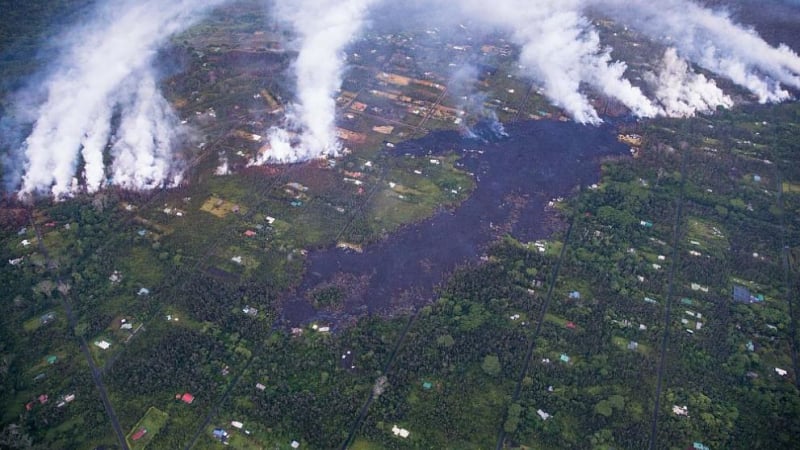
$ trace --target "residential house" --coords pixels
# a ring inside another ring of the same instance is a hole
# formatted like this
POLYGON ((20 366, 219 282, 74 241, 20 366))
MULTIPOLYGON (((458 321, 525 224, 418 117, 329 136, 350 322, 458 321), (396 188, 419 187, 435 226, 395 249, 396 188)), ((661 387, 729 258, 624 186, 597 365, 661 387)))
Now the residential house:
POLYGON ((131 436, 131 440, 133 441, 137 441, 144 437, 147 433, 148 432, 146 428, 140 428, 132 435, 131 436))

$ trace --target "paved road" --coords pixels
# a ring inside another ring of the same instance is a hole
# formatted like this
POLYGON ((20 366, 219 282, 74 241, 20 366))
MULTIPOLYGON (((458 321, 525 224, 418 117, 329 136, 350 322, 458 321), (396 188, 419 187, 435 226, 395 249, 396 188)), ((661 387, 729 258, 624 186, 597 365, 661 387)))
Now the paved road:
MULTIPOLYGON (((360 410, 357 418, 352 425, 347 437, 343 444, 341 445, 340 450, 346 450, 350 445, 357 434, 363 421, 366 417, 370 407, 375 398, 375 389, 371 390, 368 398, 360 410)), ((410 328, 417 318, 419 314, 419 309, 414 314, 410 316, 408 321, 401 333, 382 371, 381 376, 387 376, 392 369, 395 358, 402 346, 410 328)))
MULTIPOLYGON (((519 398, 523 381, 528 372, 536 341, 545 320, 545 316, 551 302, 554 290, 565 255, 575 222, 575 217, 568 226, 560 254, 552 273, 545 299, 537 318, 537 324, 531 336, 525 358, 524 364, 517 381, 512 398, 512 403, 517 401, 519 398)), ((496 450, 501 450, 505 442, 506 434, 503 423, 505 418, 502 418, 501 422, 496 445, 496 450)))
MULTIPOLYGON (((79 345, 90 368, 92 378, 99 393, 107 415, 119 442, 120 446, 123 450, 129 450, 124 432, 119 422, 109 398, 99 370, 95 363, 87 344, 86 340, 81 336, 77 337, 79 345)), ((31 226, 35 231, 38 243, 39 250, 45 258, 48 268, 54 268, 55 266, 44 243, 40 227, 35 222, 32 212, 29 210, 29 221, 31 226)), ((69 330, 71 334, 75 334, 76 319, 72 309, 68 292, 59 296, 67 317, 69 326, 69 330)), ((63 280, 58 276, 58 283, 62 284, 63 280)))
POLYGON ((663 381, 666 363, 666 351, 668 345, 672 303, 674 295, 674 279, 675 273, 679 265, 679 258, 680 231, 684 198, 684 188, 686 176, 687 153, 688 149, 684 151, 681 164, 681 183, 680 185, 673 228, 673 235, 671 263, 668 279, 667 293, 665 297, 664 322, 664 331, 660 348, 660 354, 657 372, 657 385, 655 395, 655 399, 651 423, 651 430, 648 447, 651 450, 655 449, 660 406, 661 394, 663 387, 663 381))

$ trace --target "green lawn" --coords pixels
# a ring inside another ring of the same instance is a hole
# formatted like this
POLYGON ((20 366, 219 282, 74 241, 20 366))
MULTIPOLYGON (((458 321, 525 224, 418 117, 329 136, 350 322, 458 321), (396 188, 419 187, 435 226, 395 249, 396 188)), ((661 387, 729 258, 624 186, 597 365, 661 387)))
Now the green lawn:
POLYGON ((153 438, 166 424, 169 418, 168 414, 154 407, 150 407, 146 413, 132 429, 126 437, 126 439, 131 449, 137 450, 144 449, 153 438), (147 433, 137 441, 132 441, 132 435, 142 428, 146 429, 147 433))

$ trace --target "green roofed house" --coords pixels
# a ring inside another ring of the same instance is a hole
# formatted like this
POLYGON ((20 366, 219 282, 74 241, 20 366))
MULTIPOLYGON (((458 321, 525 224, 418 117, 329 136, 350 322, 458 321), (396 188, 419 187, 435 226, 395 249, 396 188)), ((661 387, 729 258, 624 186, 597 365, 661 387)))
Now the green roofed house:
POLYGON ((681 303, 688 306, 692 306, 693 305, 693 301, 690 299, 685 297, 681 299, 681 303))
POLYGON ((560 360, 565 363, 569 363, 570 359, 570 358, 567 354, 563 353, 560 356, 560 360))
POLYGON ((698 450, 709 450, 711 449, 707 446, 699 442, 694 442, 693 445, 693 449, 698 450))
POLYGON ((46 358, 46 362, 51 365, 57 362, 58 358, 58 357, 54 355, 51 355, 46 358))
POLYGON ((424 381, 422 385, 423 389, 428 390, 430 390, 432 387, 433 386, 431 382, 424 381))

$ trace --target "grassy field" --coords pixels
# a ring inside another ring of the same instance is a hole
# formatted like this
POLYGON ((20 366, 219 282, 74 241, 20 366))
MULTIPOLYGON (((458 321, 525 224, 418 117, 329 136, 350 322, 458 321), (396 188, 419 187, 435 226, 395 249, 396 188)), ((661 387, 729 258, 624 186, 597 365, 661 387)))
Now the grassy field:
POLYGON ((150 407, 145 414, 130 431, 126 438, 130 448, 135 450, 144 449, 153 438, 166 424, 169 418, 168 414, 154 407, 150 407), (141 429, 147 430, 146 434, 137 441, 132 441, 132 435, 141 429))

